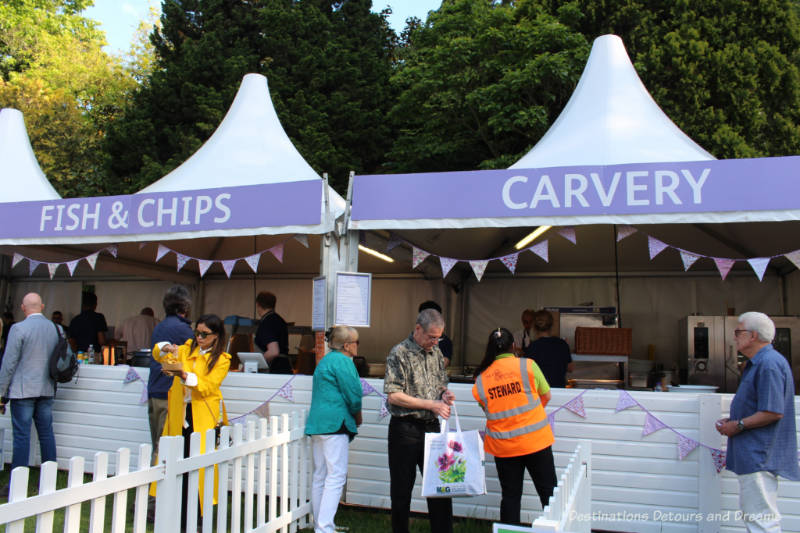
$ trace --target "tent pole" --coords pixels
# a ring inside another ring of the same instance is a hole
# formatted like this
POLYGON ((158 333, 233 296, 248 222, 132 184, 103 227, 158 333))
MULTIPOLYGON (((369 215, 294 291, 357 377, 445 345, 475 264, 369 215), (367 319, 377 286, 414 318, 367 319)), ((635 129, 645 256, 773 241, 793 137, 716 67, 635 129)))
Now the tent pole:
POLYGON ((616 301, 618 321, 618 327, 622 327, 621 297, 620 296, 620 274, 619 269, 618 246, 618 228, 616 224, 613 225, 614 249, 615 273, 616 297, 616 301))
POLYGON ((466 350, 466 341, 468 326, 468 315, 467 310, 469 303, 469 284, 466 279, 461 283, 460 300, 460 329, 459 333, 460 341, 460 358, 463 374, 463 369, 466 364, 467 357, 466 350))
POLYGON ((5 255, 0 255, 0 310, 3 311, 10 309, 10 305, 7 301, 9 289, 10 275, 10 265, 8 257, 5 255))

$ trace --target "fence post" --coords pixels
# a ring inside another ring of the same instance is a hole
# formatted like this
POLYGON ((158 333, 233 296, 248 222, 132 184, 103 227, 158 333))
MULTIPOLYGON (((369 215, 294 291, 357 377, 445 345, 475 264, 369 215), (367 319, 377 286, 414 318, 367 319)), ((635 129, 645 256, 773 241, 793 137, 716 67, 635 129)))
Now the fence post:
MULTIPOLYGON (((721 475, 717 473, 713 460, 707 449, 700 447, 698 461, 698 513, 703 517, 699 522, 698 533, 715 533, 720 530, 721 514, 721 475)), ((715 430, 715 421, 721 417, 722 403, 722 396, 718 394, 704 394, 699 396, 699 424, 698 433, 700 442, 718 449, 722 447, 722 436, 715 430)))
MULTIPOLYGON (((83 484, 83 479, 85 467, 85 459, 81 456, 71 457, 69 462, 68 487, 70 488, 77 487, 83 484)), ((79 502, 66 508, 64 518, 64 533, 78 533, 80 528, 81 506, 79 502)))
POLYGON ((177 461, 183 457, 183 437, 161 437, 159 444, 159 461, 163 461, 165 468, 165 472, 163 480, 157 483, 156 494, 156 518, 154 528, 154 533, 174 533, 180 529, 181 489, 181 475, 177 473, 177 461))
MULTIPOLYGON (((39 495, 49 494, 55 492, 56 488, 56 481, 58 466, 57 462, 53 461, 48 461, 41 465, 39 485, 39 495)), ((37 531, 52 531, 54 518, 54 511, 50 511, 39 516, 37 520, 37 531)))

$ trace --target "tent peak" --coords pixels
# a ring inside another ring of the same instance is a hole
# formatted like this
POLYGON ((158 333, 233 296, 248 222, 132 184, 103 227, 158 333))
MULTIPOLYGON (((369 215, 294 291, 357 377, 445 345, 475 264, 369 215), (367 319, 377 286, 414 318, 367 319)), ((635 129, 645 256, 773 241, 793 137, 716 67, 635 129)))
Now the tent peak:
POLYGON ((4 162, 0 173, 0 186, 2 202, 12 202, 52 200, 62 198, 52 186, 41 169, 31 146, 25 125, 23 115, 18 109, 5 108, 0 111, 0 161, 4 162))
POLYGON ((245 74, 236 96, 227 113, 214 133, 189 159, 161 179, 139 192, 146 193, 251 185, 317 179, 321 179, 297 150, 282 127, 271 100, 267 80, 262 74, 245 74))
POLYGON ((629 58, 621 38, 615 35, 604 35, 595 39, 583 73, 570 99, 556 121, 534 147, 510 168, 536 168, 579 165, 606 165, 631 163, 710 160, 714 158, 678 128, 660 108, 646 89, 629 58))

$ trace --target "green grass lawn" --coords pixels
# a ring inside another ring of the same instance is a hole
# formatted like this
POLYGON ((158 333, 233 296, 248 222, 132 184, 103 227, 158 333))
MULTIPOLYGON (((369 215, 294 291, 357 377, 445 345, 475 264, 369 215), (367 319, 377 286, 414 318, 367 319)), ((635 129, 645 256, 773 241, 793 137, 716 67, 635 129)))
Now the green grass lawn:
MULTIPOLYGON (((336 525, 347 527, 351 533, 381 533, 391 531, 390 515, 388 511, 348 505, 340 505, 336 518, 336 525)), ((491 533, 491 522, 472 519, 455 518, 454 531, 461 533, 491 533)), ((410 533, 422 533, 431 531, 426 515, 413 515, 410 521, 410 533)), ((30 468, 28 488, 28 496, 36 495, 38 486, 39 468, 30 468)), ((90 506, 88 502, 81 505, 81 531, 89 531, 90 506)), ((132 532, 133 503, 135 499, 135 492, 132 488, 128 493, 128 514, 126 532, 132 532)), ((63 531, 64 509, 59 509, 54 512, 54 531, 63 531)), ((106 530, 109 530, 113 508, 113 497, 107 497, 105 516, 106 530)), ((57 478, 57 489, 65 488, 67 484, 67 471, 59 471, 57 478)), ((9 482, 10 472, 6 464, 6 469, 0 472, 0 486, 4 486, 9 482)), ((25 525, 25 533, 35 533, 36 524, 34 519, 28 519, 25 525)), ((147 524, 147 531, 152 532, 154 524, 147 524)), ((84 477, 86 483, 91 482, 91 474, 84 477)), ((0 497, 0 504, 6 503, 8 498, 0 497)), ((313 528, 299 530, 307 533, 312 532, 313 528)), ((0 524, 0 531, 5 531, 5 527, 0 524)))

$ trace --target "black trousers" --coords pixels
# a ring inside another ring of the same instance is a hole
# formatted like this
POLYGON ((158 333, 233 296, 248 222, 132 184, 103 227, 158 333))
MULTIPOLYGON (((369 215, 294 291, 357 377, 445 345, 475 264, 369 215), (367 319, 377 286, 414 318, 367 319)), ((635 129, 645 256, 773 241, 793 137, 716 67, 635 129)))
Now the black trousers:
POLYGON ((526 469, 532 479, 543 508, 547 505, 557 483, 552 451, 552 447, 548 447, 542 450, 526 455, 514 457, 495 457, 495 463, 501 488, 501 522, 508 524, 520 524, 520 512, 524 473, 526 469))
MULTIPOLYGON (((423 467, 425 432, 440 432, 440 426, 438 420, 427 422, 405 417, 392 417, 389 425, 388 438, 388 447, 390 478, 391 512, 392 528, 393 533, 408 533, 411 497, 417 469, 421 472, 423 467)), ((452 498, 427 498, 430 525, 432 533, 452 533, 452 498)))

